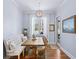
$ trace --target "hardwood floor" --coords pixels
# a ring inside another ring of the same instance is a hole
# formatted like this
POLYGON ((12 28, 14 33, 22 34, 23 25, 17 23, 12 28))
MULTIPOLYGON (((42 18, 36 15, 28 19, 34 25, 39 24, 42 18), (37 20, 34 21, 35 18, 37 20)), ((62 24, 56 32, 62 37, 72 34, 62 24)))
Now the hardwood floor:
POLYGON ((46 52, 47 56, 46 54, 46 59, 70 59, 65 53, 58 49, 48 49, 48 51, 46 52))
MULTIPOLYGON (((39 59, 70 59, 66 54, 57 47, 55 46, 53 46, 50 48, 45 49, 45 58, 36 58, 39 59)), ((22 53, 20 59, 35 59, 35 57, 33 56, 29 56, 25 55, 23 58, 22 53)), ((17 55, 16 57, 12 57, 9 59, 17 59, 17 55)))

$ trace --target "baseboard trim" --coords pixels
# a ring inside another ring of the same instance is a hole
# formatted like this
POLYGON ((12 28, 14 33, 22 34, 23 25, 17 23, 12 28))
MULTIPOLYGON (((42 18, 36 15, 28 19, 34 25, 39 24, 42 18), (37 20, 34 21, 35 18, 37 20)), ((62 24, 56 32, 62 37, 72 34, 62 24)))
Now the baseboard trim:
POLYGON ((67 51, 58 43, 57 44, 58 46, 66 55, 72 59, 77 59, 73 56, 67 51))

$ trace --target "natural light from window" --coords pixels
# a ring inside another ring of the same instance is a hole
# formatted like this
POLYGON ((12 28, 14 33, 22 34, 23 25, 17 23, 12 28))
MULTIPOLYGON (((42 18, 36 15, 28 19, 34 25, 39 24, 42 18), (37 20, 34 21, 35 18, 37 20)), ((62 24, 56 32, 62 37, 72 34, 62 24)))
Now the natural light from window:
POLYGON ((46 32, 45 28, 46 30, 47 18, 45 17, 39 17, 33 16, 32 19, 32 36, 33 34, 36 35, 42 35, 43 33, 43 36, 46 32))

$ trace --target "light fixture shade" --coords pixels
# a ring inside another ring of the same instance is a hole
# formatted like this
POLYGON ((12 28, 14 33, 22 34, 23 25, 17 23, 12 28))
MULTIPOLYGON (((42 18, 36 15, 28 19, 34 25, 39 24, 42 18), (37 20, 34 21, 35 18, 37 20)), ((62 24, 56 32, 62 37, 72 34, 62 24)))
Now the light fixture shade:
POLYGON ((43 16, 43 11, 41 10, 37 10, 36 12, 36 16, 40 17, 43 16))

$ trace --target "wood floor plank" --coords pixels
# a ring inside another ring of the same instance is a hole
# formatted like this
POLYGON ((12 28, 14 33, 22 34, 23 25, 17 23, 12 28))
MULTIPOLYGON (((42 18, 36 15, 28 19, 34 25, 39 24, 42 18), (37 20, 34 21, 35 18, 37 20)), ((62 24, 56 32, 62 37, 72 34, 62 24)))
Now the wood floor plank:
MULTIPOLYGON (((36 58, 39 59, 70 59, 65 53, 56 47, 56 50, 55 47, 53 48, 54 47, 50 48, 49 48, 45 50, 45 58, 36 58)), ((20 59, 35 59, 35 57, 33 56, 29 56, 25 55, 24 58, 21 53, 20 59)), ((16 55, 15 57, 11 57, 10 59, 18 59, 16 55)))

